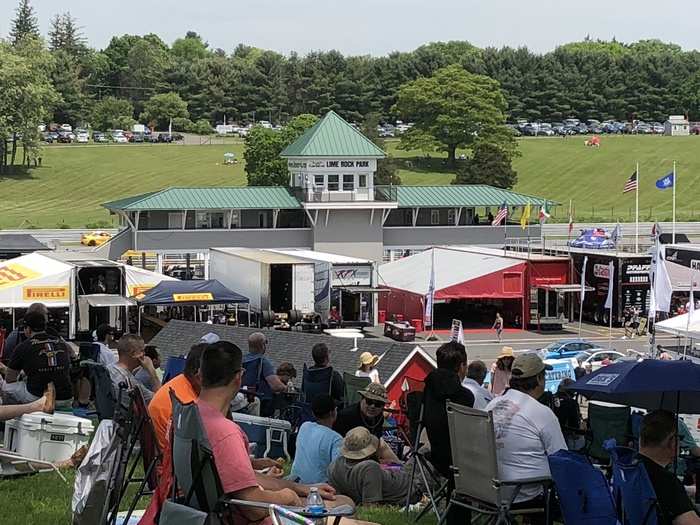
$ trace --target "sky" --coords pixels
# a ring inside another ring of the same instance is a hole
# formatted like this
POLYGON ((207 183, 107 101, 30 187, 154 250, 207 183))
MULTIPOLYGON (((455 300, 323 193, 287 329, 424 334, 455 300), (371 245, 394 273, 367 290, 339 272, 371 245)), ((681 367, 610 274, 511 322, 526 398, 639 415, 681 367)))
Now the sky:
MULTIPOLYGON (((51 17, 58 12, 68 11, 77 18, 90 45, 99 49, 104 48, 113 35, 155 33, 169 44, 190 30, 196 31, 213 47, 230 52, 240 43, 286 53, 294 50, 303 54, 310 51, 336 49, 347 55, 368 54, 378 56, 394 51, 408 51, 432 41, 467 40, 480 47, 525 46, 537 52, 546 52, 563 43, 581 40, 588 35, 594 39, 615 39, 625 42, 654 38, 679 44, 685 49, 697 49, 700 45, 697 21, 700 17, 700 2, 694 0, 508 0, 161 0, 30 0, 39 17, 41 30, 45 35, 51 17)), ((0 35, 7 36, 17 0, 0 0, 0 35)))

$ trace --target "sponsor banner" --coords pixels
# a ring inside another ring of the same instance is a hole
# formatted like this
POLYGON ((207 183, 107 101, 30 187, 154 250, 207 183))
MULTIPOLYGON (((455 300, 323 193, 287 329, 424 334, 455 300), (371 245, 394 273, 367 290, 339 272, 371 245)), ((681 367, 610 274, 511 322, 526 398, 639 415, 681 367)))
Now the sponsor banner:
POLYGON ((371 266, 365 266, 333 266, 332 271, 332 286, 371 286, 371 266))
POLYGON ((208 292, 202 293, 194 293, 174 294, 172 295, 174 302, 186 302, 209 301, 213 301, 214 299, 212 294, 208 292))
POLYGON ((130 297, 134 297, 141 296, 156 285, 154 284, 145 283, 147 284, 129 285, 128 288, 130 297))
POLYGON ((608 386, 618 378, 620 374, 613 374, 601 373, 585 382, 589 385, 600 386, 608 386))
POLYGON ((68 285, 64 286, 40 286, 30 287, 32 286, 23 287, 23 300, 27 301, 40 302, 63 301, 68 301, 70 294, 70 289, 68 285))
POLYGON ((609 266, 606 264, 594 264, 593 271, 594 276, 601 279, 609 279, 609 266))
POLYGON ((13 287, 41 276, 40 273, 15 263, 11 263, 0 267, 0 289, 13 287))
POLYGON ((627 264, 623 266, 622 279, 623 284, 648 284, 649 280, 650 264, 627 264))
POLYGON ((561 359, 559 360, 546 360, 545 363, 551 365, 553 369, 545 372, 545 386, 546 390, 552 393, 556 393, 560 383, 564 378, 569 378, 575 381, 576 380, 575 371, 575 359, 561 359))

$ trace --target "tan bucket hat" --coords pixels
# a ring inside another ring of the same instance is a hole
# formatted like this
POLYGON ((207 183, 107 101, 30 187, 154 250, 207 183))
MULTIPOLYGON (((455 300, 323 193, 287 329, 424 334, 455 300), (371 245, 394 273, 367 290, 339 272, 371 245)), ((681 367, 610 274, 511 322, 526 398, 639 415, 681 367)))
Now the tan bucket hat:
POLYGON ((357 393, 364 398, 370 400, 378 401, 388 403, 388 399, 386 389, 383 385, 376 383, 371 383, 357 393))
POLYGON ((341 450, 341 455, 346 458, 352 460, 363 460, 373 455, 377 452, 379 445, 379 441, 377 437, 373 435, 364 427, 357 427, 350 430, 345 436, 341 450))

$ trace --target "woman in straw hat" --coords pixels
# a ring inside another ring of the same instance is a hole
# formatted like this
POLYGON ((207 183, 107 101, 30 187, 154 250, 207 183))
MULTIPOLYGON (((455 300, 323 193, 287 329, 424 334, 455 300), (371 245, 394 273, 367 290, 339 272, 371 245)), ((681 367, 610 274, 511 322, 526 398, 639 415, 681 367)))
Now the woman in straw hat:
POLYGON ((375 366, 379 359, 379 357, 368 352, 363 352, 360 356, 358 369, 355 373, 355 377, 364 377, 369 378, 371 382, 381 384, 379 374, 375 366))
POLYGON ((490 390, 495 395, 501 395, 509 385, 511 374, 511 369, 514 359, 513 347, 504 346, 496 361, 492 367, 491 373, 490 390))

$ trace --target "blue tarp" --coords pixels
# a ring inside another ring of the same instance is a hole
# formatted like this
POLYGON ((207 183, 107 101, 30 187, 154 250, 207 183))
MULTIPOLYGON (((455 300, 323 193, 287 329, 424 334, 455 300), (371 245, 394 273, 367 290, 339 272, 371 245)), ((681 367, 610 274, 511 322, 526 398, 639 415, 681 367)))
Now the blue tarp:
POLYGON ((137 297, 138 303, 142 305, 195 305, 249 303, 249 299, 229 289, 217 280, 187 280, 183 281, 163 281, 149 290, 141 297, 137 297))
POLYGON ((615 243, 611 240, 610 235, 604 228, 591 228, 582 230, 578 238, 568 242, 568 246, 576 248, 597 249, 615 249, 615 243))

